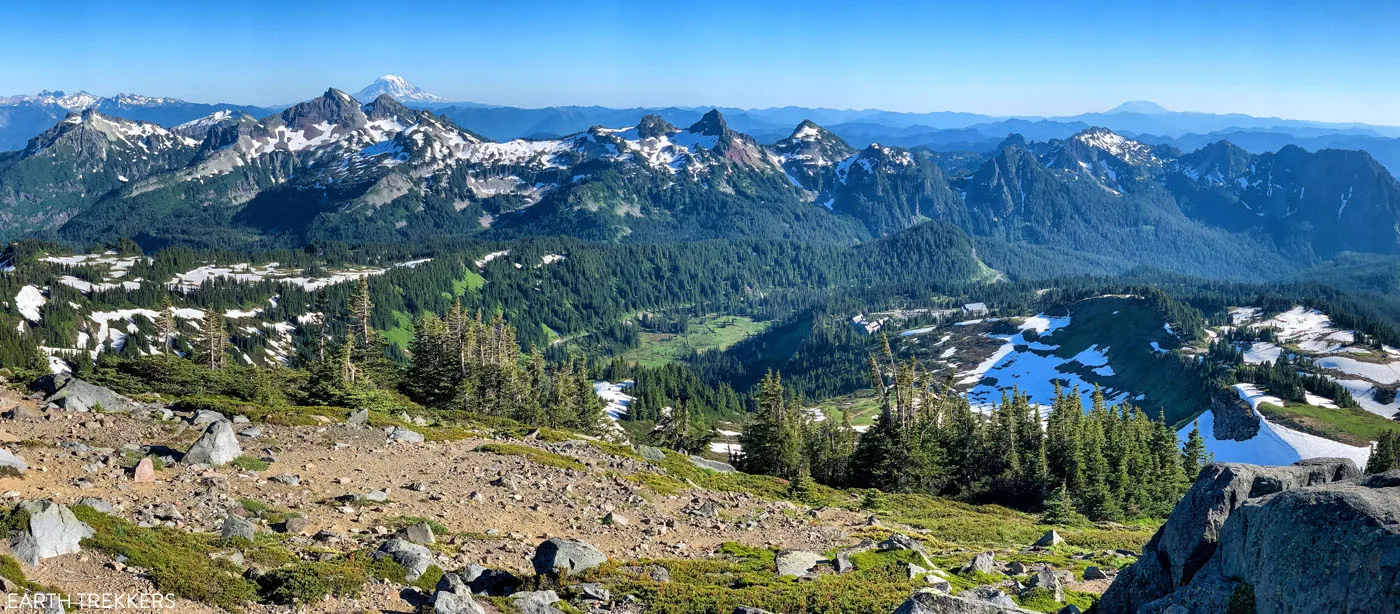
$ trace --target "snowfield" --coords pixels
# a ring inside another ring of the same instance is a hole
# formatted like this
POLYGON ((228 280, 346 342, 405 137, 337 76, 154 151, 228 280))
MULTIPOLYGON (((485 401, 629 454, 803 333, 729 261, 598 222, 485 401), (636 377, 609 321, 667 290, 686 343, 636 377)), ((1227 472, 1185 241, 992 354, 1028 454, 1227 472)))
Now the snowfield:
MULTIPOLYGON (((1238 384, 1234 387, 1241 398, 1248 402, 1261 423, 1260 430, 1256 436, 1246 441, 1216 440, 1213 436, 1213 413, 1209 410, 1198 419, 1202 436, 1205 440, 1207 448, 1219 462, 1242 462, 1270 465, 1286 465, 1303 459, 1333 457, 1349 458, 1363 469, 1370 454, 1370 448, 1352 446, 1309 434, 1296 431, 1269 422, 1257 409, 1260 403, 1283 405, 1283 400, 1266 394, 1251 384, 1238 384)), ((1191 430, 1192 425, 1186 425, 1177 433, 1183 442, 1191 430)))
POLYGON ((46 304, 47 300, 43 295, 42 291, 36 287, 31 285, 26 285, 20 289, 15 298, 16 309, 23 317, 32 322, 39 322, 41 318, 40 312, 40 308, 46 304))

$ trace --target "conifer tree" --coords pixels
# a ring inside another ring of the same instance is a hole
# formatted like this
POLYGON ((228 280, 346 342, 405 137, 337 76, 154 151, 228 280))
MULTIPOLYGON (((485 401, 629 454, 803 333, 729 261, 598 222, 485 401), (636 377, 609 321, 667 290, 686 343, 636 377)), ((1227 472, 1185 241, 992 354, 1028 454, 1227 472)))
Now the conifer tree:
POLYGON ((1204 466, 1212 461, 1206 449, 1205 443, 1199 428, 1199 422, 1193 422, 1193 426, 1182 449, 1183 467, 1188 480, 1194 480, 1204 466))

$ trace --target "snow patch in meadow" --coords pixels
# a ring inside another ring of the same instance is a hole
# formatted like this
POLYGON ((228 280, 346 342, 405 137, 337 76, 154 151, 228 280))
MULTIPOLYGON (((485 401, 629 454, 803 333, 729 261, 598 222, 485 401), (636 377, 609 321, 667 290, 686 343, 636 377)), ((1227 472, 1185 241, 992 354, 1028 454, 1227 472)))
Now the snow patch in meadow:
POLYGON ((26 319, 33 322, 37 322, 41 320, 40 308, 44 306, 47 302, 40 289, 32 285, 26 285, 20 289, 15 298, 16 310, 26 319))

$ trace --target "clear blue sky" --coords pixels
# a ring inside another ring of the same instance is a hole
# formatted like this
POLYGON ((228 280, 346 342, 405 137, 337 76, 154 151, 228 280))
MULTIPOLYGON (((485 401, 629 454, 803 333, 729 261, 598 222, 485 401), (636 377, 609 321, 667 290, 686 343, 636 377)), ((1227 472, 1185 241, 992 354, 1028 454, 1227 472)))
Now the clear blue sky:
POLYGON ((34 93, 42 88, 173 96, 202 102, 284 103, 312 97, 331 85, 353 92, 383 73, 401 74, 417 85, 451 99, 521 106, 588 104, 615 106, 704 105, 759 107, 790 105, 921 111, 955 110, 1000 115, 1063 115, 1109 108, 1127 99, 1147 99, 1175 110, 1234 112, 1305 119, 1400 124, 1400 2, 1040 2, 916 2, 655 1, 325 2, 79 2, 8 2, 0 11, 0 94, 34 93))

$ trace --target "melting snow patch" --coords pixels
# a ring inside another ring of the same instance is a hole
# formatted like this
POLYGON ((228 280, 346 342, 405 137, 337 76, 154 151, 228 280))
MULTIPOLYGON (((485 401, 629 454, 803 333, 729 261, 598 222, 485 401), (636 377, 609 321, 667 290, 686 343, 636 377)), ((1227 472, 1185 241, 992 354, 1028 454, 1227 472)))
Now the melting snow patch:
POLYGON ((15 302, 17 311, 29 321, 37 322, 41 320, 40 308, 46 304, 47 300, 37 286, 27 285, 22 287, 16 296, 15 302))

